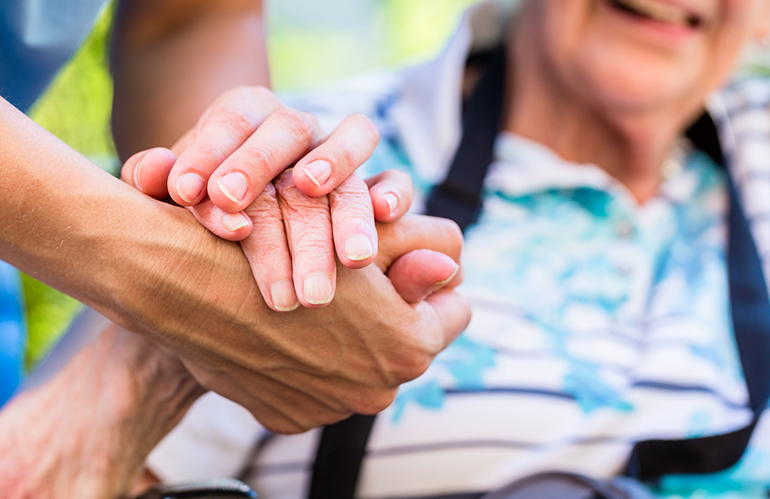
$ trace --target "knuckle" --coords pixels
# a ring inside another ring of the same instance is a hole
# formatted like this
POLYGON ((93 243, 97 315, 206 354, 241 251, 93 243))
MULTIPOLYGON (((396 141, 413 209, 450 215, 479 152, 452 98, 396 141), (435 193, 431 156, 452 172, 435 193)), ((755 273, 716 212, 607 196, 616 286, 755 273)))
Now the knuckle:
POLYGON ((357 414, 368 415, 376 414, 384 410, 391 405, 395 399, 398 389, 392 388, 373 391, 368 391, 364 396, 350 402, 352 411, 357 414))
POLYGON ((311 125, 312 126, 320 130, 321 128, 320 124, 315 115, 311 113, 307 112, 302 112, 302 113, 304 117, 311 125))
POLYGON ((330 193, 330 197, 334 200, 348 202, 348 198, 352 198, 361 201, 370 201, 370 196, 365 181, 355 175, 351 175, 346 179, 330 193))
POLYGON ((392 372, 393 379, 397 384, 402 384, 417 378, 423 374, 428 368, 432 360, 434 355, 423 353, 421 354, 414 352, 409 355, 405 355, 400 358, 398 363, 394 365, 392 372))
POLYGON ((458 253, 462 250, 464 241, 462 231, 457 223, 452 220, 446 219, 442 219, 442 221, 445 225, 447 231, 449 235, 449 240, 451 244, 452 249, 458 253))
POLYGON ((270 284, 281 278, 289 278, 289 275, 284 275, 281 268, 281 262, 289 262, 290 258, 283 231, 277 231, 273 233, 262 231, 263 232, 254 236, 258 238, 258 255, 264 259, 271 261, 271 266, 257 266, 255 273, 256 279, 265 279, 270 284))
POLYGON ((219 165, 226 159, 226 155, 221 145, 215 142, 208 141, 198 143, 195 149, 195 153, 198 158, 197 163, 204 165, 219 165))
POLYGON ((271 167, 278 161, 277 153, 273 148, 264 145, 246 144, 241 149, 239 153, 244 155, 247 160, 247 168, 244 169, 249 173, 259 173, 265 171, 270 171, 271 167))
POLYGON ((256 212, 273 211, 279 211, 276 190, 273 184, 269 183, 256 199, 252 203, 252 204, 248 207, 256 212))
POLYGON ((346 141, 337 144, 334 148, 333 154, 334 158, 334 163, 337 165, 358 166, 360 162, 359 155, 356 150, 356 146, 346 141))
POLYGON ((289 108, 281 108, 273 114, 274 118, 279 120, 288 130, 294 136, 301 141, 305 142, 309 142, 313 135, 313 130, 312 125, 306 118, 302 112, 289 108))
POLYGON ((278 222, 282 222, 282 215, 277 203, 267 198, 260 197, 256 200, 247 208, 246 213, 253 221, 255 227, 274 226, 278 222))
POLYGON ((225 94, 228 98, 232 99, 233 97, 238 98, 242 98, 250 96, 249 90, 249 86, 245 85, 239 85, 234 87, 225 94))
POLYGON ((340 224, 358 226, 363 228, 370 229, 373 225, 374 218, 370 199, 360 197, 339 199, 335 196, 331 208, 331 213, 334 227, 340 224))
POLYGON ((321 217, 327 219, 329 218, 329 200, 327 196, 315 198, 311 198, 302 194, 293 182, 280 180, 276 187, 280 205, 283 212, 287 214, 292 215, 299 213, 306 215, 305 220, 309 217, 321 217))
POLYGON ((269 88, 262 86, 255 86, 245 87, 248 93, 248 97, 252 98, 259 102, 263 102, 277 105, 281 103, 278 98, 269 88))
POLYGON ((241 103, 248 102, 251 94, 248 86, 244 85, 239 85, 232 88, 215 101, 215 108, 219 110, 225 107, 231 106, 235 103, 241 103))
POLYGON ((283 212, 291 213, 297 209, 313 209, 316 203, 312 202, 311 198, 306 199, 296 186, 291 178, 291 175, 286 176, 283 173, 274 183, 276 190, 279 204, 283 212))
MULTIPOLYGON (((243 136, 251 135, 257 129, 257 123, 255 117, 248 110, 238 106, 232 105, 225 105, 219 109, 217 122, 221 122, 227 127, 235 131, 238 135, 243 136)), ((220 123, 216 123, 211 126, 218 126, 220 123)))
POLYGON ((323 259, 331 255, 333 249, 333 245, 329 228, 322 228, 314 224, 301 224, 297 228, 295 223, 290 229, 289 237, 296 252, 302 252, 314 260, 323 259))
POLYGON ((285 197, 287 194, 296 192, 297 190, 293 180, 293 172, 290 170, 285 170, 276 177, 272 182, 275 187, 278 197, 285 197))
POLYGON ((344 185, 355 192, 361 193, 366 195, 368 192, 368 188, 365 181, 359 177, 355 175, 350 175, 343 184, 344 185))

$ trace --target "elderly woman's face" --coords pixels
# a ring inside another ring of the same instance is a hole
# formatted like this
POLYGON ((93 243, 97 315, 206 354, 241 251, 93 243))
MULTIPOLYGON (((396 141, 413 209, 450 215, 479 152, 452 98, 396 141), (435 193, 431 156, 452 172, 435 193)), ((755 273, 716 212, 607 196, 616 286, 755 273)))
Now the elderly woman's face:
POLYGON ((567 91, 625 112, 640 112, 661 106, 692 106, 701 104, 707 93, 722 82, 732 69, 748 39, 765 36, 770 22, 770 0, 530 0, 528 13, 521 21, 531 24, 548 68, 567 91))

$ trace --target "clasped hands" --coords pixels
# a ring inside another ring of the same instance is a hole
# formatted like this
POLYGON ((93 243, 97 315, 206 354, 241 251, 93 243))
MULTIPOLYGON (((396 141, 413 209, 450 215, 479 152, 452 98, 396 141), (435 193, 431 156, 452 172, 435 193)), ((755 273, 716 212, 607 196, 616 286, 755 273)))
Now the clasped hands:
MULTIPOLYGON (((156 199, 172 198, 177 204, 188 207, 199 222, 221 238, 241 242, 265 302, 274 310, 284 312, 296 309, 300 304, 309 308, 323 307, 332 301, 336 282, 335 252, 342 265, 356 270, 374 262, 378 249, 375 221, 392 222, 405 214, 411 204, 412 188, 409 176, 397 171, 388 171, 365 182, 351 174, 370 156, 377 144, 378 132, 372 123, 360 114, 348 117, 327 138, 312 115, 284 107, 272 92, 262 87, 242 87, 225 94, 206 111, 196 127, 188 132, 171 150, 160 148, 140 152, 128 159, 122 171, 123 180, 156 199)), ((458 268, 445 254, 435 253, 431 271, 442 278, 435 282, 447 283, 458 268)), ((407 299, 417 303, 424 294, 407 299)))
MULTIPOLYGON (((327 137, 312 115, 284 107, 270 91, 261 87, 241 87, 225 94, 204 113, 200 120, 171 150, 159 148, 134 154, 124 165, 122 179, 156 200, 169 197, 188 209, 203 226, 223 239, 240 242, 264 301, 274 311, 292 314, 259 313, 257 332, 221 331, 215 347, 213 337, 187 339, 203 348, 183 348, 163 337, 164 342, 177 352, 199 382, 247 407, 267 428, 280 432, 295 432, 342 419, 353 413, 376 413, 391 403, 399 385, 418 376, 467 324, 470 314, 467 304, 452 290, 462 279, 458 263, 463 240, 454 222, 406 214, 412 199, 412 185, 407 175, 390 170, 364 182, 352 173, 372 154, 379 138, 375 126, 361 114, 348 117, 327 137)), ((242 309, 257 311, 261 305, 242 293, 242 309)))
POLYGON ((129 257, 120 268, 107 269, 117 306, 103 310, 122 326, 142 335, 112 326, 68 364, 53 380, 16 396, 0 413, 0 483, 9 497, 122 497, 131 490, 148 452, 174 426, 205 387, 246 407, 267 429, 288 434, 339 421, 353 413, 375 414, 391 403, 399 385, 422 374, 433 358, 465 328, 470 316, 468 305, 452 290, 462 279, 458 263, 463 241, 454 222, 405 214, 412 199, 411 183, 403 173, 386 172, 365 182, 350 174, 373 152, 378 135, 370 122, 358 114, 347 119, 326 138, 312 116, 286 108, 265 88, 239 88, 224 95, 207 110, 198 124, 171 149, 154 149, 133 155, 123 167, 122 179, 156 200, 170 197, 185 209, 150 200, 118 185, 115 190, 123 207, 139 206, 150 218, 141 233, 130 237, 129 257))

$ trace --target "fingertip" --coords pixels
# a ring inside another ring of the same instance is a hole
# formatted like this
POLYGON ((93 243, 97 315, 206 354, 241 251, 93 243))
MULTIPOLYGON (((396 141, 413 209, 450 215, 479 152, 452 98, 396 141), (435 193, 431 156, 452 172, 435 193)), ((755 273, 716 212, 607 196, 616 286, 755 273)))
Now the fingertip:
POLYGON ((317 159, 304 165, 301 169, 313 184, 315 184, 318 189, 323 190, 332 175, 332 167, 330 162, 323 159, 317 159))
POLYGON ((355 270, 366 268, 374 262, 377 255, 376 252, 370 257, 362 260, 351 260, 343 255, 341 256, 337 254, 341 264, 347 268, 355 270))
POLYGON ((455 274, 453 278, 449 281, 445 288, 449 289, 454 288, 462 284, 464 280, 465 270, 461 263, 458 270, 455 274))
POLYGON ((375 216, 378 221, 385 222, 389 222, 397 220, 407 213, 411 205, 414 191, 411 179, 408 174, 395 170, 388 170, 376 176, 366 180, 369 187, 369 191, 375 210, 375 216))
POLYGON ((303 306, 310 308, 322 308, 328 305, 333 300, 334 294, 334 280, 327 274, 323 272, 315 272, 305 275, 302 281, 302 291, 297 293, 303 306))
POLYGON ((196 171, 187 171, 177 175, 169 175, 167 187, 170 195, 174 201, 183 206, 194 206, 204 199, 205 189, 205 180, 201 173, 196 171))
POLYGON ((229 213, 222 213, 221 220, 222 226, 224 230, 222 237, 231 241, 240 241, 246 238, 251 233, 253 226, 251 219, 243 212, 231 214, 229 213))
MULTIPOLYGON (((461 267, 458 263, 452 262, 454 266, 453 270, 451 272, 447 277, 436 282, 429 288, 429 293, 433 293, 448 286, 449 284, 454 282, 457 275, 460 273, 461 267)), ((459 284, 458 282, 455 286, 459 284)))
POLYGON ((292 179, 296 187, 304 194, 310 197, 319 197, 327 194, 335 187, 331 185, 325 185, 322 187, 317 183, 317 179, 314 180, 308 173, 303 166, 297 164, 292 170, 292 179))
POLYGON ((176 155, 168 149, 164 148, 152 148, 141 159, 133 170, 133 183, 137 189, 150 196, 157 199, 164 199, 168 197, 167 180, 170 173, 177 160, 176 155))
POLYGON ((272 302, 269 307, 278 312, 289 312, 297 309, 301 305, 295 291, 293 282, 289 279, 283 279, 273 283, 270 287, 270 301, 272 302))
POLYGON ((387 275, 398 293, 409 303, 416 303, 433 293, 455 282, 456 277, 460 270, 459 265, 450 257, 442 253, 425 249, 419 249, 407 253, 396 260, 387 271, 387 275))
POLYGON ((249 190, 249 182, 245 175, 241 172, 236 171, 232 171, 216 179, 217 186, 222 194, 235 204, 242 204, 249 190))
POLYGON ((381 192, 377 189, 370 190, 374 212, 375 219, 380 222, 390 222, 399 218, 402 214, 400 208, 400 201, 398 196, 394 193, 390 191, 381 192))
POLYGON ((189 208, 199 223, 212 233, 221 238, 230 241, 241 241, 247 238, 251 234, 253 227, 253 221, 244 213, 228 214, 217 208, 208 198, 201 203, 193 207, 189 208))
POLYGON ((373 243, 371 237, 365 234, 357 234, 355 233, 348 236, 344 241, 342 249, 338 248, 338 256, 342 264, 348 268, 357 269, 364 268, 373 262, 377 252, 376 247, 376 243, 373 243))

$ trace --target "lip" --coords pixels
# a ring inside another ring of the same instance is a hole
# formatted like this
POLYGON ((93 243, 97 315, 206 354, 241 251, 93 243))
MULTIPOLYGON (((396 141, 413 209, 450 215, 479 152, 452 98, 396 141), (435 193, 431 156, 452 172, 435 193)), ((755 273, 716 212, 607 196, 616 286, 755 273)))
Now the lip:
POLYGON ((674 44, 688 42, 702 33, 709 22, 709 18, 705 13, 697 11, 682 2, 673 0, 656 0, 656 1, 677 7, 698 18, 700 22, 698 26, 691 26, 655 20, 638 16, 619 9, 612 5, 612 0, 601 0, 599 3, 602 9, 619 21, 638 30, 652 41, 658 41, 665 44, 674 44))

